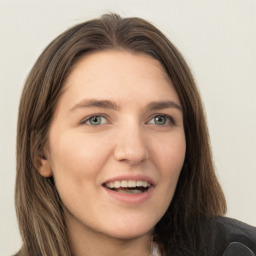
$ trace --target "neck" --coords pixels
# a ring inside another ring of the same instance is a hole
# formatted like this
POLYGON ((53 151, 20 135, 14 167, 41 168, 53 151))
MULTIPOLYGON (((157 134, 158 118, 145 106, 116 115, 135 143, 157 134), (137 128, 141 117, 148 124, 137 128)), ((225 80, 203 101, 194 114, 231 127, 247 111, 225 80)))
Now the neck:
POLYGON ((129 255, 138 256, 149 256, 151 248, 150 244, 151 242, 151 234, 149 233, 143 235, 135 238, 121 239, 105 235, 106 234, 98 233, 85 227, 77 226, 68 222, 67 223, 68 236, 72 254, 74 256, 93 256, 97 255, 106 256, 111 256, 115 255, 122 256, 131 256, 129 255))

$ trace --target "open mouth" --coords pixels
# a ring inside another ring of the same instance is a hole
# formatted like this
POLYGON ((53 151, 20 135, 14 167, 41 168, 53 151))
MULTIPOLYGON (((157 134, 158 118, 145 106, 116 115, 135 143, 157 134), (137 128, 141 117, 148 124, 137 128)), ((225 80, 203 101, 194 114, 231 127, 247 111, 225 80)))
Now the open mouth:
POLYGON ((105 183, 102 185, 106 188, 119 193, 136 194, 143 193, 147 191, 152 185, 146 181, 138 180, 139 181, 131 180, 119 180, 121 181, 117 181, 105 183))

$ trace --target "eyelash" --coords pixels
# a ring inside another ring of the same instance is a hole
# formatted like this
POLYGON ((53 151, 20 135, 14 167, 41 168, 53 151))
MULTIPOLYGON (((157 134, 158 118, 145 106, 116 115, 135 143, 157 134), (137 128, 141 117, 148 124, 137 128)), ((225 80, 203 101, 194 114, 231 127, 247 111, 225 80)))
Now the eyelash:
MULTIPOLYGON (((171 125, 175 125, 176 123, 172 116, 165 114, 156 114, 150 118, 149 121, 145 122, 148 124, 154 124, 158 126, 164 126, 171 125), (166 121, 163 125, 158 125, 154 123, 149 123, 151 120, 156 118, 158 117, 163 117, 167 120, 166 121)), ((108 119, 105 115, 101 114, 94 114, 96 115, 92 115, 81 121, 82 126, 83 125, 98 126, 106 124, 106 123, 102 124, 96 124, 94 125, 90 123, 86 123, 91 121, 90 120, 90 119, 95 118, 103 118, 107 120, 107 123, 109 123, 108 119)))
POLYGON ((100 118, 98 117, 106 119, 108 124, 109 123, 110 123, 108 120, 108 119, 105 115, 99 114, 94 114, 96 115, 92 115, 81 121, 82 126, 83 125, 98 126, 102 125, 103 124, 95 125, 89 123, 89 124, 86 123, 90 121, 90 119, 95 118, 100 118))
POLYGON ((160 126, 174 125, 176 124, 174 118, 172 116, 165 114, 155 114, 154 116, 150 118, 150 120, 146 123, 149 123, 149 121, 156 118, 157 117, 164 117, 166 119, 166 123, 165 123, 162 125, 157 125, 160 126), (169 120, 169 124, 168 122, 169 120))

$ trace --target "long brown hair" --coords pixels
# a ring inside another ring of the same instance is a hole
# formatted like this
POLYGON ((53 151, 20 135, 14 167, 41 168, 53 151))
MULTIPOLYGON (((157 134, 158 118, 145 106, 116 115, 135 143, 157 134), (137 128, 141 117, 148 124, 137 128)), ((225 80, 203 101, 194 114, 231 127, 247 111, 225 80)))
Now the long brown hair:
POLYGON ((42 157, 42 149, 47 141, 47 135, 50 123, 59 98, 62 92, 64 82, 74 64, 83 56, 89 52, 107 49, 120 49, 147 54, 158 60, 162 64, 171 80, 179 96, 183 110, 185 135, 187 147, 185 161, 177 186, 174 197, 166 213, 156 226, 154 232, 154 238, 161 246, 163 252, 183 250, 189 251, 196 247, 196 234, 200 234, 200 227, 204 221, 212 217, 225 214, 226 204, 224 196, 215 174, 212 159, 206 122, 200 96, 188 66, 180 53, 168 39, 155 27, 143 19, 137 18, 122 18, 115 14, 107 14, 99 18, 75 26, 57 37, 43 52, 36 62, 27 79, 20 102, 17 135, 17 165, 16 188, 16 208, 23 245, 18 255, 54 255, 71 256, 63 214, 62 205, 52 178, 44 178, 38 173, 36 159, 42 157))

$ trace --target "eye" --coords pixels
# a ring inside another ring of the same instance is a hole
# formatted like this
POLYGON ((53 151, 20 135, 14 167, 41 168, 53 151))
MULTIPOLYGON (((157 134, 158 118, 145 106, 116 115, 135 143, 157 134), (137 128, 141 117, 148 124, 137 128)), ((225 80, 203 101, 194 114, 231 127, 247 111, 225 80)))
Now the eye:
POLYGON ((175 124, 175 123, 172 117, 168 115, 160 115, 160 114, 155 116, 147 122, 149 123, 147 124, 153 124, 161 126, 171 124, 175 124))
POLYGON ((95 116, 91 116, 83 121, 82 120, 82 124, 90 125, 95 126, 102 125, 108 123, 107 119, 105 117, 98 115, 93 115, 95 116))

